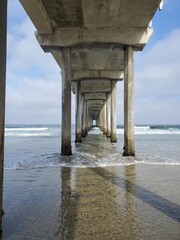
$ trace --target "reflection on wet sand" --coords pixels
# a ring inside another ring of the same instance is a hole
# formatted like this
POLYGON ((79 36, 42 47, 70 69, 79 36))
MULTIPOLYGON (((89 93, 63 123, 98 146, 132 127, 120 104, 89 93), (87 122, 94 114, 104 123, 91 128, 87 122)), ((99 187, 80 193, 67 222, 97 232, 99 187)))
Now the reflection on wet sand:
POLYGON ((4 196, 4 205, 5 215, 3 221, 3 240, 37 240, 41 239, 46 240, 107 240, 137 240, 141 239, 152 240, 164 240, 175 239, 179 240, 180 232, 180 191, 179 170, 176 166, 132 165, 127 166, 97 168, 52 168, 24 171, 8 171, 5 177, 4 196))
POLYGON ((62 180, 62 201, 60 213, 61 219, 59 225, 60 227, 54 239, 84 240, 95 239, 99 240, 138 239, 168 239, 172 233, 166 234, 166 227, 170 225, 177 235, 178 232, 177 227, 179 223, 177 217, 179 213, 179 205, 173 203, 159 196, 136 183, 136 165, 131 165, 123 168, 112 167, 104 168, 90 168, 84 169, 76 168, 62 168, 61 172, 62 180), (176 208, 177 213, 174 217, 170 216, 175 213, 173 212, 176 208), (157 228, 157 226, 161 226, 161 228, 157 228))
MULTIPOLYGON (((62 194, 61 217, 60 227, 59 231, 56 235, 57 239, 76 239, 80 240, 91 239, 119 239, 119 235, 123 239, 124 232, 128 230, 128 236, 130 240, 135 233, 132 228, 134 224, 136 212, 136 204, 132 200, 130 196, 130 191, 135 191, 134 187, 128 186, 126 181, 122 182, 125 188, 128 188, 128 192, 118 188, 119 180, 118 175, 107 172, 105 177, 101 175, 104 174, 104 170, 99 168, 97 169, 75 169, 78 176, 75 180, 74 175, 75 170, 70 168, 62 168, 61 177, 62 175, 62 194)), ((134 178, 135 167, 133 166, 126 169, 127 178, 134 178)))

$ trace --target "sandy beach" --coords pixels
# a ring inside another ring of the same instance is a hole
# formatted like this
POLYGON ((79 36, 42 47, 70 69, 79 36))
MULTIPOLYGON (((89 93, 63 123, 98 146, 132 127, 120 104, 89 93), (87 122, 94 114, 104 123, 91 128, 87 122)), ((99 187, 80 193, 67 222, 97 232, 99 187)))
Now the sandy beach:
POLYGON ((96 168, 51 168, 24 170, 19 170, 5 171, 4 194, 4 207, 5 215, 3 221, 3 234, 2 239, 14 240, 37 239, 70 239, 81 240, 91 239, 95 240, 144 239, 156 239, 171 240, 180 239, 180 166, 153 165, 143 164, 136 164, 127 166, 96 168))

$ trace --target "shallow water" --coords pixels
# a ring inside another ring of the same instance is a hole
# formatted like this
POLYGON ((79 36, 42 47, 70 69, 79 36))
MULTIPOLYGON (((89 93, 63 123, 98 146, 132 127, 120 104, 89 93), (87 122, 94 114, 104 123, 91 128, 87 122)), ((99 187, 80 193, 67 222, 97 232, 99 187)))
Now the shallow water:
POLYGON ((122 239, 130 240, 135 239, 160 240, 179 239, 180 233, 180 191, 179 170, 176 166, 134 165, 127 166, 118 166, 99 168, 72 168, 68 167, 5 171, 4 205, 5 214, 3 222, 3 239, 14 240, 37 240, 41 239, 64 240, 110 240, 108 239, 117 240, 122 239))
POLYGON ((123 136, 120 132, 117 135, 118 140, 117 144, 110 143, 110 140, 104 135, 97 128, 93 128, 89 133, 87 138, 83 138, 82 144, 74 144, 74 134, 72 134, 72 145, 73 155, 68 157, 60 156, 60 128, 56 126, 40 126, 24 127, 20 126, 16 128, 9 128, 6 133, 5 150, 5 169, 26 169, 56 166, 66 166, 73 167, 71 166, 86 167, 108 166, 127 165, 136 163, 151 164, 157 164, 180 165, 180 132, 178 129, 179 134, 174 134, 175 129, 171 130, 172 134, 166 133, 167 130, 163 130, 159 135, 160 130, 158 128, 158 134, 153 133, 149 134, 149 127, 148 129, 140 127, 139 134, 135 134, 136 157, 122 157, 123 147, 123 136))

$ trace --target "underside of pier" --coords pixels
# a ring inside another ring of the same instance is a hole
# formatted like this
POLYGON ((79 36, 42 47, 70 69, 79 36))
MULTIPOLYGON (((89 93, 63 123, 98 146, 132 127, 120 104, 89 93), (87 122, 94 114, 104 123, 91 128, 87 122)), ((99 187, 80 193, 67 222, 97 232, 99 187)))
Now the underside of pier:
POLYGON ((124 81, 124 155, 129 156, 135 155, 134 140, 134 51, 142 50, 147 43, 152 33, 151 22, 152 18, 159 6, 161 0, 137 0, 133 1, 129 0, 74 0, 70 1, 62 0, 20 0, 25 10, 31 19, 37 30, 35 34, 40 45, 46 53, 50 51, 60 67, 62 71, 62 129, 61 154, 68 155, 72 154, 71 147, 71 91, 76 94, 76 142, 81 142, 86 133, 91 127, 94 120, 101 130, 110 138, 111 142, 117 142, 116 131, 116 104, 116 85, 117 81, 124 81))
MULTIPOLYGON (((21 3, 34 25, 36 29, 35 35, 39 44, 45 52, 50 52, 55 59, 62 72, 62 120, 61 155, 68 155, 72 154, 71 145, 71 92, 76 93, 76 142, 81 142, 95 120, 97 126, 109 137, 111 142, 117 142, 116 131, 116 112, 119 108, 116 105, 116 85, 118 81, 124 81, 124 156, 135 156, 134 137, 134 51, 141 51, 148 42, 152 33, 151 23, 152 19, 162 0, 67 0, 20 0, 21 3)), ((7 4, 7 0, 0 0, 0 37, 1 41, 0 48, 0 165, 1 171, 3 168, 4 142, 5 89, 6 69, 6 44, 7 4)), ((2 186, 3 170, 0 179, 2 186)), ((2 199, 0 199, 0 205, 2 203, 2 199)))

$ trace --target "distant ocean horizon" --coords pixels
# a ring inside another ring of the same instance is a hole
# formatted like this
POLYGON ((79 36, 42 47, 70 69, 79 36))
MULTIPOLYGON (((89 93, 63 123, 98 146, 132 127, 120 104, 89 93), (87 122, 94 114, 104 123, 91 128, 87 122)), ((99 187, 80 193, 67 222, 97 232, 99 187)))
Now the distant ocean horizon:
POLYGON ((124 132, 123 125, 117 125, 117 144, 111 143, 102 133, 97 127, 93 127, 86 138, 83 138, 83 144, 75 144, 75 126, 72 124, 72 146, 73 156, 61 156, 60 152, 61 130, 61 126, 57 124, 6 124, 5 129, 5 169, 9 170, 38 168, 64 166, 75 167, 96 167, 136 164, 155 164, 180 165, 180 125, 164 124, 136 124, 134 128, 135 132, 136 157, 122 157, 124 138, 124 132))
MULTIPOLYGON (((61 129, 61 125, 59 124, 6 124, 5 129, 5 136, 23 137, 30 136, 53 136, 53 134, 58 134, 60 133, 61 129), (55 129, 58 131, 51 132, 50 129, 55 129), (60 129, 60 131, 59 130, 56 129, 60 129)), ((134 129, 135 134, 180 134, 180 125, 176 124, 135 124, 134 129)), ((117 127, 117 134, 124 134, 124 127, 122 124, 118 124, 117 127)), ((72 133, 73 135, 75 129, 75 125, 73 123, 72 125, 72 133)))

